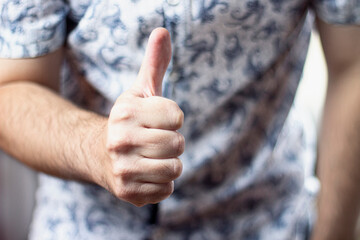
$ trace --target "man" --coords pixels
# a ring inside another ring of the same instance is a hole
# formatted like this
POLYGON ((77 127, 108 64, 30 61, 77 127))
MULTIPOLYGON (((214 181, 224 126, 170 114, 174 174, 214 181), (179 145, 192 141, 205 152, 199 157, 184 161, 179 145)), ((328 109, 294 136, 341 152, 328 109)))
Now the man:
MULTIPOLYGON (((309 2, 301 0, 285 1, 190 1, 171 0, 131 1, 15 1, 8 0, 1 3, 0 46, 2 59, 0 63, 0 99, 1 109, 0 147, 19 160, 40 171, 67 180, 41 175, 36 209, 30 239, 305 239, 311 225, 310 215, 312 198, 304 187, 303 152, 309 151, 303 124, 292 102, 301 73, 310 33, 309 2), (59 97, 58 90, 65 98, 59 97)), ((332 24, 360 24, 360 3, 351 1, 311 1, 318 18, 317 22, 329 68, 329 87, 319 151, 319 171, 322 183, 317 223, 313 232, 313 239, 353 239, 360 198, 357 188, 358 151, 360 115, 357 111, 360 63, 360 30, 356 27, 330 25, 332 24)))

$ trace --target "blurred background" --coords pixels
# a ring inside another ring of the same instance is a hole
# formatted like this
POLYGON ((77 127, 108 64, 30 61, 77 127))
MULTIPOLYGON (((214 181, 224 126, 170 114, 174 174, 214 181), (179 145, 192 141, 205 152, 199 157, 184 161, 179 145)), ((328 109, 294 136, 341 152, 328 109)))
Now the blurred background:
MULTIPOLYGON (((32 212, 35 202, 35 193, 37 182, 36 173, 0 152, 0 240, 22 240, 27 239, 27 235, 32 212)), ((320 43, 318 35, 313 32, 311 40, 309 52, 302 80, 295 100, 297 105, 307 113, 318 127, 319 123, 325 94, 327 75, 320 43)))

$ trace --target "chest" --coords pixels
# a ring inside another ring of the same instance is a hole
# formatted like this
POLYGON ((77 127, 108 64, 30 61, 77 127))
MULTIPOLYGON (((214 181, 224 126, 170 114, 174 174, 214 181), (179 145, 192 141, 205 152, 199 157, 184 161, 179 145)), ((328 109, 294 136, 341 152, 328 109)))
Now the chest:
POLYGON ((263 30, 263 35, 267 32, 271 32, 271 26, 265 23, 274 22, 280 22, 286 20, 282 27, 293 24, 306 8, 307 4, 307 0, 151 0, 88 0, 69 0, 70 10, 70 16, 76 21, 84 21, 95 18, 101 20, 106 24, 114 28, 120 27, 128 29, 137 24, 140 31, 146 28, 154 28, 160 24, 164 25, 169 24, 176 25, 180 22, 185 22, 189 30, 193 28, 204 27, 215 24, 219 27, 235 29, 246 32, 263 30))

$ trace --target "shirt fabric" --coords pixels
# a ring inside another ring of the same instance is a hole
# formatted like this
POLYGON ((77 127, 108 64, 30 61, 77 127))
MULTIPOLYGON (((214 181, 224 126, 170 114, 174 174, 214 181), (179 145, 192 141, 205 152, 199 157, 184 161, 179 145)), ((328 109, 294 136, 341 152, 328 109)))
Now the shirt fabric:
POLYGON ((153 29, 160 26, 168 29, 172 39, 173 55, 163 82, 163 96, 175 100, 185 113, 185 121, 180 131, 186 138, 186 149, 181 158, 184 166, 182 175, 175 183, 175 190, 172 196, 158 205, 157 223, 151 223, 155 208, 151 205, 139 208, 117 199, 99 186, 63 180, 41 174, 30 239, 231 239, 305 239, 310 226, 309 219, 312 212, 312 196, 304 185, 312 173, 304 170, 304 162, 314 161, 315 131, 293 104, 294 96, 300 79, 309 41, 312 19, 309 13, 310 7, 324 21, 336 24, 360 24, 360 2, 356 0, 201 0, 197 1, 187 0, 122 0, 1 0, 0 5, 0 57, 11 58, 26 58, 44 55, 57 49, 66 42, 66 59, 63 66, 61 91, 62 95, 81 106, 100 113, 107 114, 116 98, 134 83, 143 57, 148 36, 153 29))

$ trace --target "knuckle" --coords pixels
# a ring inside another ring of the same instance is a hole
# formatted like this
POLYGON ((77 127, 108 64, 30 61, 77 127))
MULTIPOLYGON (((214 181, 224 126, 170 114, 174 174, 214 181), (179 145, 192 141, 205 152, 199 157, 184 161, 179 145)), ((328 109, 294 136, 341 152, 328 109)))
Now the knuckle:
POLYGON ((115 179, 117 179, 118 183, 120 189, 126 189, 126 187, 127 185, 132 183, 136 177, 137 174, 136 169, 132 164, 124 164, 123 161, 113 161, 112 164, 112 170, 111 168, 112 177, 115 179))
POLYGON ((106 148, 106 149, 111 152, 115 147, 115 139, 114 141, 115 135, 113 129, 112 131, 112 127, 109 123, 107 131, 106 148))
POLYGON ((183 165, 180 159, 176 158, 173 162, 173 180, 179 177, 180 177, 181 174, 183 169, 183 165))
POLYGON ((106 143, 106 149, 109 153, 110 155, 112 151, 115 147, 115 145, 114 145, 112 140, 109 136, 106 143))
POLYGON ((121 136, 120 134, 117 140, 117 144, 119 147, 123 147, 121 146, 125 147, 131 145, 131 135, 126 133, 125 131, 123 134, 122 132, 121 136))
POLYGON ((106 146, 107 151, 111 152, 116 151, 126 151, 130 149, 133 145, 134 141, 134 135, 129 129, 125 127, 121 128, 121 132, 119 127, 116 127, 110 123, 108 127, 107 133, 106 146))
POLYGON ((144 205, 151 203, 152 204, 158 203, 167 198, 173 193, 174 189, 174 184, 172 180, 171 182, 162 184, 159 184, 157 190, 150 195, 146 196, 148 197, 143 198, 144 205))
POLYGON ((135 109, 132 103, 128 101, 123 101, 125 102, 120 103, 118 107, 118 109, 116 115, 116 120, 119 121, 126 121, 132 119, 134 119, 133 118, 135 114, 135 109))
POLYGON ((164 196, 163 200, 164 199, 168 197, 173 193, 174 189, 174 183, 172 182, 170 182, 166 184, 165 185, 163 189, 164 191, 164 196))
POLYGON ((119 164, 119 161, 113 160, 112 159, 111 166, 111 172, 113 176, 114 177, 115 177, 121 174, 122 168, 124 168, 120 165, 122 164, 119 164))
POLYGON ((120 199, 125 200, 126 200, 127 196, 125 189, 121 186, 117 185, 115 189, 112 190, 114 191, 112 191, 115 196, 120 199))
POLYGON ((119 183, 116 189, 113 193, 117 198, 130 203, 136 206, 137 207, 142 207, 147 204, 149 203, 148 198, 148 196, 138 187, 134 187, 134 185, 132 184, 127 184, 123 182, 119 181, 119 183))
POLYGON ((185 139, 183 135, 179 133, 176 133, 176 137, 174 139, 174 147, 176 150, 176 155, 179 156, 184 152, 185 148, 185 139))
POLYGON ((138 199, 136 199, 136 193, 130 188, 124 187, 119 190, 118 191, 116 195, 118 198, 132 203, 137 202, 138 202, 138 199))
POLYGON ((165 161, 171 161, 169 162, 164 163, 164 169, 165 169, 162 174, 165 176, 168 181, 172 181, 176 179, 181 175, 183 166, 181 161, 177 158, 173 158, 175 159, 167 160, 165 161))
POLYGON ((128 131, 124 130, 121 134, 119 134, 113 139, 111 144, 109 145, 111 146, 117 150, 120 151, 126 151, 130 149, 133 144, 133 136, 128 131))
POLYGON ((174 102, 174 106, 172 107, 173 119, 173 125, 174 129, 180 129, 182 127, 184 119, 184 114, 183 112, 178 105, 174 102))
POLYGON ((122 182, 129 182, 133 179, 134 173, 131 169, 125 168, 117 168, 119 169, 114 169, 114 172, 115 176, 119 177, 120 178, 122 182))
POLYGON ((129 97, 119 97, 116 102, 114 106, 111 111, 110 115, 110 119, 115 122, 123 121, 127 121, 133 119, 135 114, 136 108, 134 103, 134 99, 132 99, 129 97))

